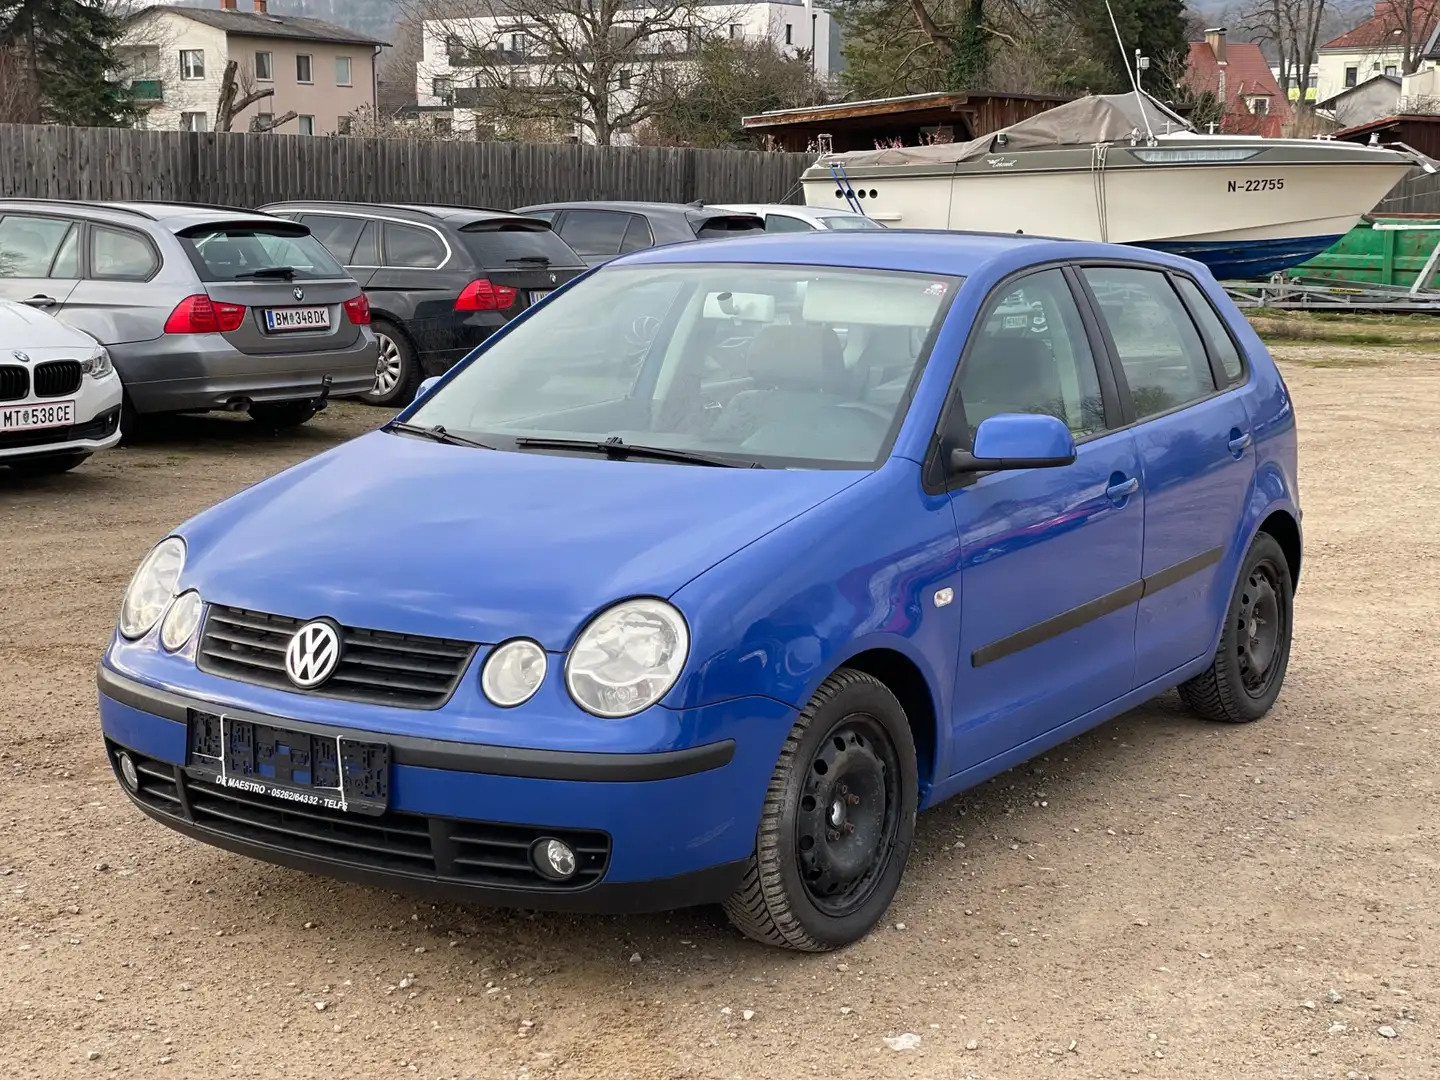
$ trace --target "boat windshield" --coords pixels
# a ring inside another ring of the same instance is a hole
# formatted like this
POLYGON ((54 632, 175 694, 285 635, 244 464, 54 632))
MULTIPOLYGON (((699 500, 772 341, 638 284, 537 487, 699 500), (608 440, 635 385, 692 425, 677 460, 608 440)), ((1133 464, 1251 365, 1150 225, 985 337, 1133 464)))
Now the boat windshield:
POLYGON ((587 453, 631 460, 663 460, 642 450, 674 451, 664 461, 690 454, 697 464, 806 468, 874 468, 888 456, 936 331, 962 279, 950 276, 806 266, 707 263, 608 267, 557 296, 499 336, 409 417, 409 425, 435 429, 502 449, 550 453, 587 453))

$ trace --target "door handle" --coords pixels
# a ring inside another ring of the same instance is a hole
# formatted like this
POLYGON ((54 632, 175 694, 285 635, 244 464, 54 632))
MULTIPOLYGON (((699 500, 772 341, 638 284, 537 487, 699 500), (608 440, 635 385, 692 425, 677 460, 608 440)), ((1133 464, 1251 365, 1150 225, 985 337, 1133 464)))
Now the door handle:
POLYGON ((1242 454, 1244 450, 1250 446, 1252 442, 1252 435, 1247 432, 1235 434, 1229 441, 1228 446, 1230 451, 1234 454, 1238 455, 1242 454))
POLYGON ((31 307, 44 308, 56 306, 57 302, 53 297, 37 295, 25 299, 21 302, 31 307))
POLYGON ((1138 491, 1141 481, 1136 477, 1132 477, 1126 480, 1108 486, 1106 490, 1107 497, 1115 501, 1119 501, 1128 497, 1138 491))

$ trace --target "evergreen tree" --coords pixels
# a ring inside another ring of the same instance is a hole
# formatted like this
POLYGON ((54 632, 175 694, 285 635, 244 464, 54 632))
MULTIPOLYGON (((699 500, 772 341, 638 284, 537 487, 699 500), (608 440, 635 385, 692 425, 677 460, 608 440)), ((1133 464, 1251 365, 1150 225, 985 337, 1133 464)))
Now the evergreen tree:
POLYGON ((123 31, 121 19, 106 8, 103 0, 0 0, 0 47, 21 60, 32 84, 34 121, 89 126, 129 126, 136 113, 127 88, 112 79, 123 66, 116 56, 116 45, 123 31))

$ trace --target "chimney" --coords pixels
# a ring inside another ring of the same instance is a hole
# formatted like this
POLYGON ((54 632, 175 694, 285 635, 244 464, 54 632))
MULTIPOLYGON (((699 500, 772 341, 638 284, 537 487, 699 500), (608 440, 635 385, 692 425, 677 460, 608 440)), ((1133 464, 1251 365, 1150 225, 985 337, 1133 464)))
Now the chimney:
POLYGON ((268 14, 268 4, 267 0, 253 0, 255 13, 262 15, 268 14))
POLYGON ((237 10, 237 0, 220 0, 220 8, 223 10, 228 10, 232 11, 237 10))
POLYGON ((1205 29, 1205 39, 1218 64, 1226 64, 1226 28, 1222 27, 1205 29))

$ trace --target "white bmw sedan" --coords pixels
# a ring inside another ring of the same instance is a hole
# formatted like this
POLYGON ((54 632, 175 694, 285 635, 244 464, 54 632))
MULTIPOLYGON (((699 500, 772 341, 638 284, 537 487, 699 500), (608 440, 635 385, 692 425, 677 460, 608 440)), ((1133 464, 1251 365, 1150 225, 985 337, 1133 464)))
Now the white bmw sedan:
POLYGON ((85 333, 64 324, 44 312, 22 304, 0 301, 0 464, 25 475, 53 475, 73 469, 97 451, 111 447, 119 441, 123 390, 106 349, 85 333))

